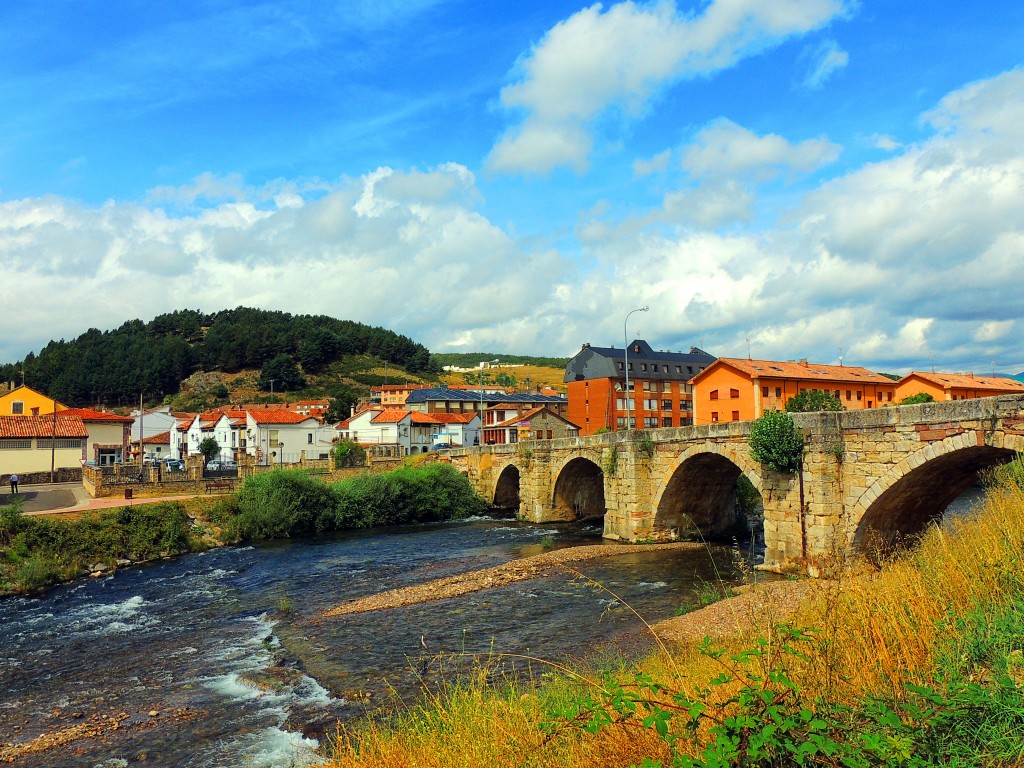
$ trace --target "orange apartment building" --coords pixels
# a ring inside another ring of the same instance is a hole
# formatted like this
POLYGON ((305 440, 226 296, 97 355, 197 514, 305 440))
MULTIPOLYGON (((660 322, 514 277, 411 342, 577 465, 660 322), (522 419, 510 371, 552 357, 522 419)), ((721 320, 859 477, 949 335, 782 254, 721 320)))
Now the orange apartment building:
POLYGON ((992 376, 976 376, 972 373, 957 374, 914 371, 906 375, 897 383, 896 396, 898 401, 919 393, 931 394, 936 401, 947 401, 989 397, 1007 394, 1024 394, 1024 382, 1009 378, 992 376))
POLYGON ((567 365, 564 379, 568 392, 568 421, 580 426, 580 436, 592 435, 602 428, 613 430, 626 428, 626 410, 625 381, 628 364, 630 394, 629 403, 629 428, 649 428, 685 426, 693 423, 691 379, 715 361, 715 357, 693 346, 689 353, 654 351, 646 341, 636 340, 629 344, 627 361, 626 349, 600 348, 585 344, 567 365))
POLYGON ((837 397, 847 410, 857 410, 895 404, 896 381, 861 367, 812 364, 805 360, 787 362, 730 358, 720 358, 693 379, 695 424, 752 420, 758 418, 767 410, 785 410, 786 401, 803 390, 821 390, 837 397))
POLYGON ((428 389, 431 385, 406 383, 404 384, 389 384, 371 387, 369 401, 371 405, 380 405, 388 409, 403 408, 410 393, 419 389, 428 389))

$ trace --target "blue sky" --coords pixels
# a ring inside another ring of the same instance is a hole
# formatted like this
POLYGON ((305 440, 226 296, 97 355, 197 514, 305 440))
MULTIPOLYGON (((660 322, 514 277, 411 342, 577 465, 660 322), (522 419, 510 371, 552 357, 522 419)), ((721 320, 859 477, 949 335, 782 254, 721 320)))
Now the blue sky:
POLYGON ((0 295, 5 308, 0 360, 16 359, 47 341, 182 307, 214 310, 241 304, 334 315, 393 328, 440 350, 572 355, 582 343, 621 344, 625 313, 646 303, 652 311, 632 316, 629 330, 658 348, 683 349, 699 343, 715 354, 838 361, 881 369, 1024 370, 1024 67, 1024 3, 860 0, 719 0, 675 3, 447 2, 246 3, 213 0, 177 3, 6 3, 0 7, 0 295))

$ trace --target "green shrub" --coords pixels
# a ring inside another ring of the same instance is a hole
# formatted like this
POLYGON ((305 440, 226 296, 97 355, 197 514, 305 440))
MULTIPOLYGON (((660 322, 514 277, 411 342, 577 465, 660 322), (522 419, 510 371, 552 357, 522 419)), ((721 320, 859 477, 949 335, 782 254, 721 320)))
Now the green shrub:
POLYGON ((784 473, 793 472, 799 467, 804 446, 804 442, 791 417, 786 413, 770 410, 752 424, 749 442, 754 459, 777 472, 784 473))
POLYGON ((838 397, 823 391, 806 389, 791 397, 786 403, 785 408, 786 412, 844 411, 845 409, 838 397))
POLYGON ((335 462, 337 467, 357 467, 366 465, 366 453, 364 448, 356 442, 348 439, 341 439, 337 444, 334 449, 335 462))
POLYGON ((337 497, 333 489, 300 470, 279 470, 253 476, 246 480, 236 497, 239 512, 236 522, 238 535, 243 539, 262 540, 308 535, 335 528, 333 520, 337 497))
POLYGON ((899 401, 898 405, 904 405, 926 403, 930 403, 936 401, 930 393, 922 392, 907 397, 899 401))

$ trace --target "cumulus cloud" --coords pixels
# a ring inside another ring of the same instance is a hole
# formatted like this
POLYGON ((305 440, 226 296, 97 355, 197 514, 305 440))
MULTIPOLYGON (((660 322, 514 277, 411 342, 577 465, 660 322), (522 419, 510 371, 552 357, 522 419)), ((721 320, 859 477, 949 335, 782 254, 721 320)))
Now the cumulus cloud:
POLYGON ((840 48, 835 40, 825 40, 816 47, 807 49, 804 57, 809 64, 807 72, 803 80, 804 87, 814 90, 822 88, 826 81, 836 72, 846 67, 849 62, 849 54, 840 48))
POLYGON ((501 105, 508 110, 521 112, 525 117, 498 140, 487 161, 490 169, 501 172, 545 174, 562 164, 578 171, 586 169, 592 145, 591 123, 612 106, 633 117, 641 114, 661 89, 681 79, 702 76, 721 70, 792 37, 815 30, 848 12, 848 0, 712 0, 700 14, 683 14, 668 0, 650 5, 622 1, 605 10, 599 3, 582 10, 552 28, 517 64, 515 80, 501 91, 501 105))
POLYGON ((648 159, 636 159, 632 165, 634 177, 637 178, 661 172, 667 169, 671 156, 671 150, 665 150, 648 159))
MULTIPOLYGON (((563 260, 554 252, 524 253, 510 236, 474 210, 478 194, 472 172, 457 164, 447 164, 428 171, 375 170, 358 179, 345 179, 274 206, 263 192, 175 216, 151 204, 109 202, 97 208, 54 197, 0 203, 0 255, 13 278, 0 283, 0 302, 24 308, 6 321, 0 359, 14 359, 54 337, 77 335, 90 327, 110 328, 130 317, 150 318, 158 313, 184 307, 218 308, 248 304, 299 312, 325 313, 392 327, 438 347, 462 335, 477 340, 483 327, 500 336, 503 325, 519 326, 523 308, 538 301, 538 282, 502 279, 505 275, 528 274, 562 278, 563 260)), ((237 184, 230 197, 245 196, 244 185, 237 184)), ((193 187, 210 189, 208 179, 198 179, 193 187)))
POLYGON ((834 161, 839 155, 840 147, 823 138, 809 139, 795 144, 776 134, 759 135, 727 119, 722 118, 704 127, 684 151, 682 166, 690 175, 699 178, 727 178, 748 177, 763 181, 774 177, 784 171, 807 173, 834 161))

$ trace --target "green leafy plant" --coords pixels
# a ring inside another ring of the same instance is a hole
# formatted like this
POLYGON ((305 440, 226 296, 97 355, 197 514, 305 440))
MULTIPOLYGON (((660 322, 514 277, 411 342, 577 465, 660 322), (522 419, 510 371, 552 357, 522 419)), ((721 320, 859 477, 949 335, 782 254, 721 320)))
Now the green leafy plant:
POLYGON ((349 439, 342 439, 334 446, 334 452, 335 462, 337 467, 353 467, 366 465, 366 450, 358 443, 349 439))
POLYGON ((899 401, 899 405, 905 405, 926 403, 930 403, 935 401, 934 397, 929 393, 925 392, 921 392, 909 396, 899 401))
POLYGON ((206 437, 200 442, 197 450, 203 457, 206 463, 214 459, 220 452, 220 446, 215 437, 206 437))
POLYGON ((779 411, 769 410, 752 424, 749 441, 753 458, 776 472, 785 473, 794 472, 800 465, 804 445, 804 441, 790 415, 779 411))
POLYGON ((655 447, 653 439, 646 434, 641 434, 636 440, 634 444, 638 455, 644 456, 648 458, 652 458, 655 451, 655 447))
POLYGON ((839 411, 846 410, 837 396, 824 391, 805 389, 792 397, 786 402, 785 409, 789 413, 796 412, 839 411))
POLYGON ((617 469, 618 455, 616 445, 612 444, 607 447, 604 452, 602 458, 602 464, 601 469, 603 474, 607 476, 614 475, 617 469))

